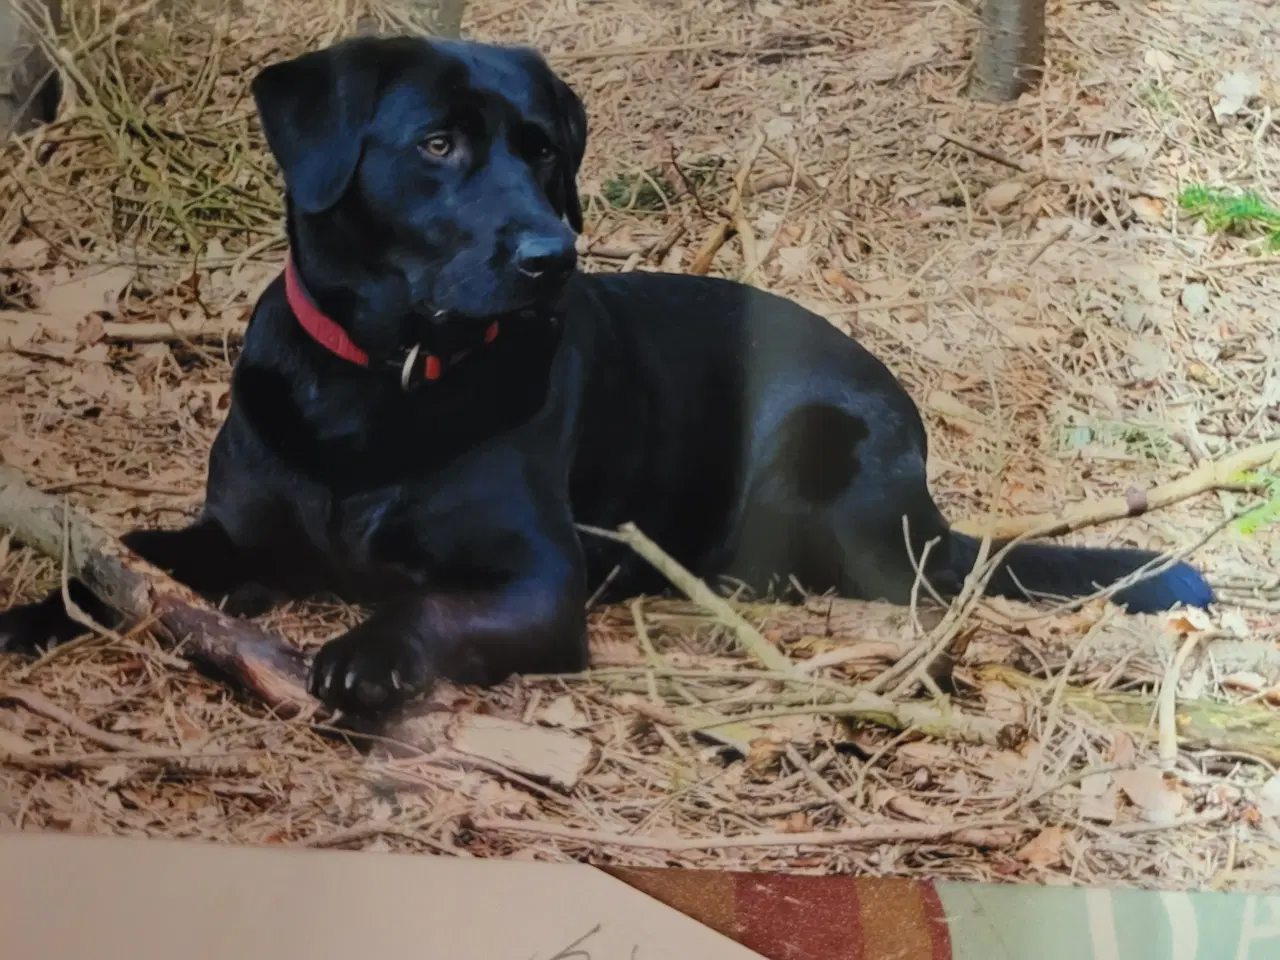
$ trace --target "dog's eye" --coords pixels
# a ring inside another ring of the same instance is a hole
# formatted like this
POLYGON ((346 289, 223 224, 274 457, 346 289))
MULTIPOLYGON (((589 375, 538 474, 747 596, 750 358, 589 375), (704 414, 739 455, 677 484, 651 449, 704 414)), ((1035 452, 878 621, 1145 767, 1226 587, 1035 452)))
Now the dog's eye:
POLYGON ((425 156, 435 159, 447 158, 455 149, 454 139, 448 134, 440 133, 431 135, 419 143, 419 151, 425 156))
POLYGON ((532 153, 534 161, 538 163, 548 163, 556 159, 558 152, 556 148, 551 144, 545 142, 534 146, 532 153))

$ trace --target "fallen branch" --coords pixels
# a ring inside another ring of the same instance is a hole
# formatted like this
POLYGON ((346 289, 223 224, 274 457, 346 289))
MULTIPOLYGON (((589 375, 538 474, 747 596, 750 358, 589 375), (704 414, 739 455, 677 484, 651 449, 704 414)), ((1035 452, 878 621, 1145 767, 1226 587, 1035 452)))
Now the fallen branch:
POLYGON ((953 708, 922 701, 895 702, 886 697, 860 690, 851 700, 814 703, 811 698, 808 704, 743 715, 724 722, 758 722, 787 716, 814 715, 871 723, 893 730, 908 730, 940 740, 992 744, 998 743, 1000 732, 1008 725, 996 719, 966 713, 953 708))
MULTIPOLYGON (((1124 496, 1108 498, 1098 502, 1083 502, 1070 505, 1058 514, 1044 514, 996 521, 990 535, 996 540, 1023 535, 1042 537, 1060 536, 1082 528, 1128 517, 1140 516, 1152 510, 1163 508, 1201 493, 1238 486, 1239 473, 1262 468, 1280 456, 1280 441, 1272 441, 1241 450, 1216 461, 1206 461, 1182 478, 1147 490, 1132 490, 1124 496)), ((958 532, 981 536, 990 523, 987 516, 979 518, 969 518, 953 525, 958 532)))
POLYGON ((244 323, 212 323, 185 321, 167 322, 145 322, 133 323, 110 321, 103 323, 105 338, 119 342, 146 343, 200 341, 213 341, 220 342, 243 337, 246 327, 244 323))
POLYGON ((649 563, 690 599, 713 615, 725 626, 732 630, 743 649, 767 670, 783 674, 795 674, 794 665, 724 599, 718 595, 701 580, 681 565, 631 523, 625 523, 616 532, 585 526, 578 527, 584 532, 625 544, 649 563))
MULTIPOLYGON (((849 688, 835 692, 801 686, 802 680, 776 677, 794 688, 768 695, 772 709, 728 715, 691 707, 631 704, 632 709, 652 721, 716 739, 717 731, 733 730, 732 736, 722 741, 744 753, 741 746, 759 736, 758 728, 777 718, 811 715, 875 724, 893 730, 913 732, 945 741, 996 744, 1006 724, 996 719, 964 712, 940 702, 912 701, 896 702, 877 694, 849 688)), ((580 680, 606 684, 614 692, 644 695, 648 685, 640 679, 644 670, 608 670, 560 677, 565 682, 580 680)), ((679 695, 671 680, 658 673, 657 686, 664 699, 676 699, 679 695)), ((665 671, 669 675, 697 679, 697 671, 665 671)), ((755 679, 750 672, 740 675, 744 681, 755 679)), ((728 675, 708 672, 702 675, 720 677, 728 675)))
POLYGON ((0 464, 0 529, 10 531, 18 541, 49 556, 60 557, 66 547, 68 574, 82 581, 92 592, 131 622, 153 620, 180 645, 182 653, 202 668, 230 678, 283 717, 314 710, 317 705, 305 690, 306 668, 301 654, 250 622, 237 620, 219 611, 191 591, 125 548, 121 542, 88 520, 71 512, 60 500, 30 487, 17 469, 0 464), (67 531, 64 545, 64 521, 67 531))
POLYGON ((583 830, 547 823, 506 819, 481 819, 474 822, 475 829, 484 831, 520 833, 555 838, 588 845, 602 845, 633 849, 644 849, 674 852, 759 847, 821 846, 902 842, 923 842, 947 839, 960 840, 965 831, 998 827, 1023 830, 1022 825, 1004 820, 980 820, 942 824, 914 823, 884 823, 832 831, 787 834, 779 833, 668 839, 583 830))
MULTIPOLYGON (((1175 721, 1177 737, 1184 745, 1209 748, 1254 756, 1273 764, 1280 763, 1280 713, 1264 704, 1249 702, 1236 704, 1205 700, 1179 700, 1176 707, 1175 721)), ((1115 729, 1121 729, 1133 736, 1158 741, 1159 729, 1150 721, 1157 708, 1157 697, 1146 694, 1107 691, 1101 692, 1066 685, 1062 693, 1062 702, 1089 715, 1115 729)), ((982 679, 997 680, 1017 689, 1044 690, 1049 683, 1008 667, 988 666, 977 671, 982 679)))
MULTIPOLYGON (((219 677, 228 678, 282 717, 313 716, 323 708, 306 690, 306 660, 299 651, 252 623, 228 616, 127 549, 121 542, 85 518, 74 514, 57 499, 30 487, 17 469, 0 464, 0 530, 10 530, 18 541, 53 557, 66 555, 66 573, 82 581, 92 592, 131 622, 154 622, 179 645, 179 651, 192 662, 219 677)), ((504 729, 508 743, 479 717, 459 718, 459 730, 483 732, 477 759, 502 753, 519 755, 530 752, 531 744, 541 747, 533 756, 522 756, 516 770, 569 790, 596 757, 594 744, 578 735, 512 723, 504 729)), ((127 737, 101 731, 50 702, 35 691, 0 687, 0 702, 12 700, 101 746, 158 761, 170 754, 127 737)), ((387 735, 414 745, 423 739, 408 717, 393 724, 387 735)), ((25 757, 21 763, 62 766, 63 760, 25 757)))

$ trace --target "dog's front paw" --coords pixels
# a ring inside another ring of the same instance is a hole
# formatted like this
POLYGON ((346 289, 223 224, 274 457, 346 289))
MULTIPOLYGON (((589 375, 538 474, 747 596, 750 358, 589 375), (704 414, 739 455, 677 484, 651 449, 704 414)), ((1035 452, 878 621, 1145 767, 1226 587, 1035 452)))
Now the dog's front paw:
POLYGON ((61 595, 52 594, 41 602, 14 607, 0 613, 0 653, 11 653, 29 656, 37 656, 45 649, 65 642, 86 631, 67 616, 61 595))
POLYGON ((429 658, 421 643, 414 638, 376 622, 375 618, 322 645, 312 664, 309 684, 312 694, 332 709, 367 717, 390 711, 415 695, 426 691, 433 678, 429 658))

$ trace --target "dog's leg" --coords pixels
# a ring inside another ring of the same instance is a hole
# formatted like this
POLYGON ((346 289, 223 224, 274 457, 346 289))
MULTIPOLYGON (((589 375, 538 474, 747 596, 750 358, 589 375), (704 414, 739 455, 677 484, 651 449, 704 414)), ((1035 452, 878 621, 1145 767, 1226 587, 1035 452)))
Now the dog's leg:
MULTIPOLYGON (((241 615, 260 611, 270 598, 254 581, 256 568, 255 555, 234 543, 220 524, 211 519, 203 519, 181 530, 136 530, 121 538, 127 547, 180 582, 215 602, 229 596, 228 609, 241 615)), ((60 591, 54 591, 38 602, 13 608, 0 614, 0 651, 33 654, 43 648, 65 642, 84 632, 84 628, 68 615, 60 591)), ((96 621, 113 627, 119 618, 79 580, 71 580, 68 586, 71 600, 96 621)))
POLYGON ((331 707, 355 714, 381 714, 429 688, 437 678, 489 686, 513 674, 576 672, 587 666, 584 577, 577 570, 559 577, 544 568, 534 575, 491 589, 407 595, 383 604, 363 623, 322 646, 314 661, 310 680, 312 692, 331 707))

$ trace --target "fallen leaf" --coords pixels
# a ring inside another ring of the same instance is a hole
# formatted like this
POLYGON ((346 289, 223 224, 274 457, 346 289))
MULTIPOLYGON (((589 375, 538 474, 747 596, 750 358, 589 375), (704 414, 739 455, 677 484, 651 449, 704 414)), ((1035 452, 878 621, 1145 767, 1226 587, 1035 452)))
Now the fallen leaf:
POLYGON ((1059 826, 1050 826, 1042 831, 1018 851, 1017 856, 1031 866, 1044 869, 1061 863, 1066 830, 1059 826))
POLYGON ((1135 138, 1123 137, 1111 141, 1107 146, 1107 152, 1111 157, 1132 162, 1141 162, 1146 156, 1147 150, 1144 144, 1135 138))
POLYGON ((745 765, 752 774, 759 776, 769 774, 777 768, 785 751, 785 743, 778 738, 766 736, 751 741, 749 749, 745 759, 745 765))
POLYGON ((1114 766, 1123 767, 1132 766, 1136 760, 1136 748, 1132 739, 1127 733, 1119 732, 1113 735, 1111 746, 1108 757, 1109 762, 1114 766))
POLYGON ((797 278, 804 275, 811 260, 811 251, 808 243, 779 249, 776 254, 781 266, 781 275, 786 278, 797 278))
POLYGON ((40 311, 46 315, 45 325, 48 332, 63 339, 74 339, 81 322, 86 316, 100 311, 114 314, 117 310, 119 297, 135 274, 128 266, 116 266, 86 271, 50 287, 43 295, 40 311))
POLYGON ((1143 60, 1146 65, 1161 71, 1168 71, 1174 69, 1177 64, 1173 57, 1161 50, 1154 48, 1149 48, 1144 54, 1143 60))
POLYGON ((1026 184, 1017 181, 1011 180, 996 185, 990 188, 982 195, 982 203, 994 212, 1002 212, 1012 205, 1026 189, 1026 184))
POLYGON ((791 815, 781 822, 778 827, 779 832, 787 834, 797 834, 810 832, 813 828, 812 823, 805 812, 800 811, 791 815))
POLYGON ((131 771, 127 764, 109 764, 95 771, 92 775, 93 779, 108 788, 116 786, 130 777, 131 771))
POLYGON ((564 693, 538 712, 537 717, 540 722, 548 726, 575 729, 585 726, 589 722, 588 718, 579 711, 572 696, 564 693))
POLYGON ((1228 611, 1221 616, 1221 627, 1236 636, 1242 638, 1250 636, 1252 632, 1245 618, 1238 611, 1228 611))
POLYGON ((1262 87, 1261 79, 1257 74, 1235 71, 1224 76, 1215 87, 1215 91, 1221 99, 1213 107, 1213 112, 1219 121, 1237 114, 1254 98, 1260 94, 1262 87))
POLYGON ((1159 341, 1147 338, 1136 337, 1129 339, 1128 352, 1131 359, 1130 371, 1135 380, 1152 381, 1159 379, 1168 368, 1170 363, 1168 353, 1164 345, 1159 341))
POLYGON ((38 238, 29 238, 0 251, 0 269, 25 270, 35 269, 45 265, 48 257, 49 245, 45 240, 38 238))
POLYGON ((825 282, 837 287, 849 295, 856 298, 863 292, 859 285, 839 271, 829 268, 822 271, 822 276, 825 282))
POLYGON ((1137 769, 1118 771, 1114 774, 1115 782, 1133 804, 1142 810, 1147 820, 1156 823, 1171 823, 1185 807, 1185 800, 1179 792, 1170 785, 1161 771, 1153 767, 1142 767, 1137 769))
POLYGON ((950 810, 942 806, 928 804, 903 794, 894 792, 884 799, 883 806, 889 810, 911 820, 924 823, 941 823, 950 822, 953 818, 950 810))
POLYGON ((1258 792, 1257 808, 1264 816, 1280 818, 1280 775, 1272 775, 1263 785, 1258 792))
POLYGON ((951 425, 959 429, 966 434, 976 434, 984 436, 992 436, 992 432, 986 424, 986 416, 969 407, 951 394, 937 389, 930 391, 926 398, 926 408, 944 418, 951 425))
POLYGON ((1117 815, 1118 801, 1118 791, 1113 777, 1108 773, 1089 775, 1083 778, 1080 785, 1081 797, 1079 813, 1082 818, 1105 823, 1112 823, 1117 815))
POLYGON ((1139 220, 1151 224, 1163 224, 1165 220, 1166 206, 1161 199, 1138 196, 1129 198, 1129 205, 1139 220))
POLYGON ((1187 634, 1206 631, 1213 628, 1213 623, 1206 612, 1198 608, 1187 608, 1169 614, 1166 621, 1169 628, 1175 632, 1182 634, 1187 634))
POLYGON ((1016 688, 1001 681, 994 680, 982 684, 981 692, 984 705, 984 715, 1005 724, 1025 724, 1027 720, 1026 705, 1022 695, 1016 688))
POLYGON ((784 117, 776 116, 764 124, 764 132, 769 139, 774 141, 786 138, 791 133, 794 128, 794 122, 784 117))
POLYGON ((1202 362, 1193 360, 1186 365, 1186 374, 1188 379, 1205 385, 1211 388, 1217 388, 1220 384, 1220 379, 1214 371, 1202 362))
POLYGON ((1202 315, 1207 312, 1210 297, 1207 285, 1199 283, 1190 283, 1183 288, 1180 299, 1183 307, 1194 316, 1202 315))
POLYGON ((34 753, 35 745, 20 735, 0 727, 0 756, 9 755, 14 756, 34 753))

